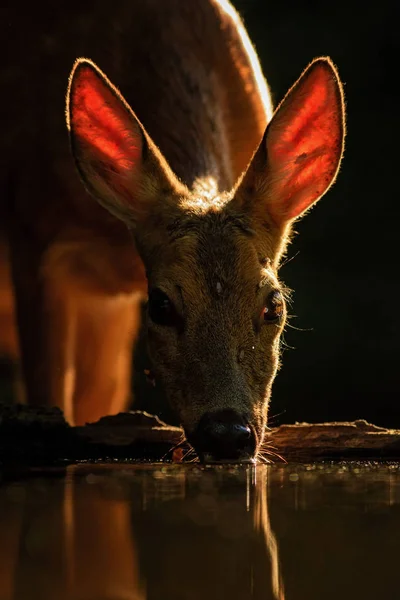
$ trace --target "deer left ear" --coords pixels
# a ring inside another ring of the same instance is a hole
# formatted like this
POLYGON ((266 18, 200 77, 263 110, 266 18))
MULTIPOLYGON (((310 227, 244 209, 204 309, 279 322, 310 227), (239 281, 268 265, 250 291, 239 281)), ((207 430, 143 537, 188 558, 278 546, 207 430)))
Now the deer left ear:
POLYGON ((324 195, 335 180, 339 168, 344 147, 345 125, 345 115, 343 90, 337 71, 329 58, 319 58, 309 65, 278 107, 272 119, 240 185, 237 194, 251 211, 255 210, 260 217, 269 219, 278 227, 283 226, 301 215, 324 195))
POLYGON ((179 184, 165 160, 126 101, 97 66, 89 60, 81 58, 77 60, 71 73, 67 95, 66 117, 70 136, 72 151, 77 168, 87 189, 98 202, 113 214, 129 225, 137 223, 145 215, 155 211, 162 189, 164 194, 179 189, 179 184))

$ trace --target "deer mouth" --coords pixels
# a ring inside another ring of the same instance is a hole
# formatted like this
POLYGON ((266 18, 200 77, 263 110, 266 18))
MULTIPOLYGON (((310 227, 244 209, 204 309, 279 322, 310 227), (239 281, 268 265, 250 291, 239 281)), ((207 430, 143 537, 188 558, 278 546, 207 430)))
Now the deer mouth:
POLYGON ((214 463, 225 464, 238 463, 253 464, 255 459, 256 451, 258 446, 256 433, 254 427, 249 424, 240 414, 232 410, 224 410, 206 413, 200 420, 192 434, 188 436, 188 439, 196 451, 201 461, 207 463, 214 463))

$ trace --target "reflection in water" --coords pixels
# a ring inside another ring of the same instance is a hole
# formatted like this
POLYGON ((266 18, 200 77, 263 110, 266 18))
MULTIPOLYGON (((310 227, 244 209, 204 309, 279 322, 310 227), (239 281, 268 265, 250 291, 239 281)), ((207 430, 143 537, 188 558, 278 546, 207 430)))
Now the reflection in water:
POLYGON ((267 483, 268 467, 205 468, 172 466, 98 466, 80 465, 67 468, 65 476, 27 479, 24 483, 3 485, 0 489, 0 600, 184 600, 243 599, 284 600, 279 571, 278 547, 271 529, 267 507, 267 483))
POLYGON ((265 546, 271 561, 272 577, 272 587, 273 595, 276 600, 284 600, 284 595, 283 584, 280 573, 279 562, 279 554, 277 540, 272 530, 268 512, 268 505, 267 496, 268 492, 267 483, 267 469, 265 466, 260 473, 260 482, 256 489, 255 507, 254 516, 254 524, 255 530, 260 532, 264 539, 265 546))
POLYGON ((398 561, 400 550, 400 469, 398 465, 329 465, 218 467, 143 465, 78 465, 64 470, 0 485, 0 600, 217 600, 377 600, 399 600, 398 561))

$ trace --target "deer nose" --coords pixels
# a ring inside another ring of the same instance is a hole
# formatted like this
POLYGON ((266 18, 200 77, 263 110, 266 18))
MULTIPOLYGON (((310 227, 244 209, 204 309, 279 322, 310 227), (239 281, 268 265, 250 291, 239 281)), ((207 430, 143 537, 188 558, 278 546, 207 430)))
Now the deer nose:
POLYGON ((200 420, 192 437, 193 444, 200 457, 207 462, 214 461, 218 462, 223 461, 231 461, 236 462, 247 461, 253 457, 255 453, 256 444, 254 432, 238 413, 232 410, 224 410, 222 411, 206 413, 200 420))

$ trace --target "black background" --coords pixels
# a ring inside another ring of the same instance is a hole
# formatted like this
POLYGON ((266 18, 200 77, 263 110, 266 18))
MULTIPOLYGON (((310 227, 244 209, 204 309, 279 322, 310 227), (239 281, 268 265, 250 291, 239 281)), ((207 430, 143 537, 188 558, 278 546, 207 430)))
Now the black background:
POLYGON ((336 1, 332 3, 315 1, 274 3, 263 0, 248 0, 236 3, 246 23, 260 56, 275 102, 279 101, 310 60, 319 55, 329 55, 338 67, 345 89, 347 109, 347 134, 345 154, 337 184, 297 226, 298 234, 289 251, 288 258, 294 257, 281 271, 282 278, 295 292, 290 325, 306 331, 287 329, 285 339, 290 348, 283 355, 283 366, 274 385, 271 416, 278 415, 279 422, 333 420, 366 418, 378 424, 400 427, 399 362, 400 327, 397 306, 399 299, 399 242, 398 141, 400 130, 398 85, 396 79, 399 55, 398 13, 394 2, 371 3, 336 1))

